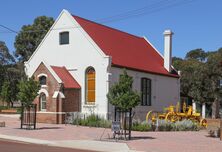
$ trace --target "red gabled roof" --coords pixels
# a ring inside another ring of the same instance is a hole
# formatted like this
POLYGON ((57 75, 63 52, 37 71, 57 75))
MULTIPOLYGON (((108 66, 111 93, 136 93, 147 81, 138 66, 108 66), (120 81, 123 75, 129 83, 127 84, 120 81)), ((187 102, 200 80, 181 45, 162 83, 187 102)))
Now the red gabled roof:
POLYGON ((135 70, 151 73, 170 76, 177 77, 178 77, 178 75, 169 73, 164 67, 164 61, 162 57, 160 55, 144 38, 136 36, 117 30, 97 23, 81 18, 77 16, 73 16, 74 18, 102 50, 105 54, 112 57, 112 65, 114 66, 123 67, 135 70))
POLYGON ((51 66, 51 67, 58 76, 62 81, 64 85, 65 88, 77 88, 77 89, 81 88, 77 81, 76 81, 66 68, 64 67, 51 66))

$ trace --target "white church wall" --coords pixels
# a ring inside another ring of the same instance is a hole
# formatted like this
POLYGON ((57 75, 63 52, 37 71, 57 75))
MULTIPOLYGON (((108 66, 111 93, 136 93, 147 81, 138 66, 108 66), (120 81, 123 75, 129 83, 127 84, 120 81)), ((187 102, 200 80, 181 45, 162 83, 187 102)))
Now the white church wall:
MULTIPOLYGON (((145 120, 146 115, 148 111, 152 110, 157 111, 163 111, 163 108, 172 105, 176 105, 178 101, 179 103, 180 93, 180 83, 178 78, 169 77, 165 76, 157 75, 141 72, 129 70, 127 70, 127 72, 129 76, 133 77, 134 82, 133 83, 133 89, 137 91, 139 93, 141 93, 141 78, 147 78, 151 79, 151 106, 140 106, 142 105, 137 106, 134 110, 136 114, 135 117, 137 119, 145 120)), ((112 67, 111 70, 112 75, 111 76, 111 80, 110 85, 111 87, 114 83, 118 82, 120 74, 122 74, 124 70, 116 67, 112 67)), ((109 105, 109 111, 113 111, 113 107, 109 105)))
POLYGON ((107 101, 106 96, 108 89, 108 79, 107 68, 110 63, 110 58, 106 56, 87 34, 73 18, 67 11, 63 11, 54 25, 37 49, 37 50, 29 60, 25 64, 26 68, 26 72, 28 76, 32 76, 35 70, 42 61, 43 61, 49 65, 58 66, 65 66, 81 86, 81 111, 84 113, 89 113, 93 108, 95 113, 99 113, 105 115, 107 114, 107 101), (96 99, 95 106, 89 106, 85 104, 85 70, 90 66, 94 68, 96 72, 96 99), (69 44, 63 45, 59 44, 59 32, 69 32, 69 44))

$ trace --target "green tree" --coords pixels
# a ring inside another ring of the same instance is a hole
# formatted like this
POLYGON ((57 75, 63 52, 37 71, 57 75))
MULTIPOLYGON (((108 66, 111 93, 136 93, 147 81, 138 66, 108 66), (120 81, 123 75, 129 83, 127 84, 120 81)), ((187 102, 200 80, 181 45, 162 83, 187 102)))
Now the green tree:
POLYGON ((8 49, 5 43, 6 42, 0 41, 0 65, 12 64, 16 62, 15 61, 14 57, 10 54, 8 49))
POLYGON ((0 92, 6 95, 5 93, 7 92, 8 97, 5 96, 2 98, 7 99, 11 99, 6 102, 10 103, 10 106, 14 107, 13 106, 13 102, 18 100, 17 99, 18 87, 17 88, 18 83, 24 76, 22 72, 18 69, 16 64, 12 65, 4 65, 3 71, 2 76, 3 74, 3 79, 0 81, 4 81, 0 84, 1 85, 0 92), (8 86, 10 87, 7 87, 8 86))
POLYGON ((33 100, 35 99, 38 94, 38 92, 40 88, 40 86, 38 82, 34 80, 33 76, 32 78, 27 79, 29 80, 24 80, 20 81, 18 85, 18 89, 19 91, 17 96, 20 101, 25 105, 29 105, 32 104, 33 100))
POLYGON ((182 65, 184 60, 181 58, 177 57, 173 57, 172 59, 173 67, 177 70, 181 70, 182 65))
POLYGON ((202 62, 206 59, 207 55, 207 53, 203 50, 199 48, 200 49, 195 49, 188 52, 186 55, 185 59, 194 59, 198 60, 202 62))
POLYGON ((10 84, 8 81, 4 81, 4 83, 3 83, 0 96, 2 101, 7 103, 8 108, 9 107, 11 103, 13 105, 12 102, 13 104, 13 101, 11 97, 12 91, 11 93, 10 84))
POLYGON ((40 16, 36 18, 35 19, 32 25, 24 25, 21 30, 16 37, 14 45, 16 49, 15 54, 21 62, 28 60, 37 47, 39 45, 43 38, 54 22, 54 20, 52 17, 40 16))
POLYGON ((173 61, 173 66, 178 70, 182 71, 180 80, 181 84, 181 93, 186 96, 188 96, 192 98, 197 102, 202 103, 206 102, 208 103, 212 103, 212 117, 217 118, 219 114, 219 101, 221 101, 222 90, 218 88, 218 81, 222 79, 222 49, 218 49, 217 51, 211 52, 207 52, 204 56, 200 55, 202 51, 197 49, 196 50, 192 50, 188 52, 186 58, 183 60, 176 58, 173 61))
POLYGON ((124 70, 122 75, 120 75, 119 82, 113 85, 110 89, 108 95, 107 93, 108 100, 111 104, 123 110, 130 110, 128 109, 133 108, 136 106, 140 103, 140 97, 138 93, 134 91, 133 92, 132 86, 133 82, 133 78, 128 75, 126 71, 127 70, 124 70))
MULTIPOLYGON (((5 43, 6 42, 0 41, 0 93, 1 95, 1 91, 3 87, 3 86, 6 87, 6 83, 7 81, 10 85, 10 87, 8 88, 12 89, 11 83, 11 79, 9 79, 8 68, 13 67, 15 65, 15 61, 14 57, 10 54, 8 49, 5 43)), ((10 75, 14 77, 17 75, 14 73, 12 74, 10 75)), ((13 97, 15 96, 9 98, 11 99, 11 100, 16 98, 13 97)), ((4 99, 6 99, 5 96, 4 99)), ((5 88, 3 88, 5 89, 7 88, 5 88)), ((5 91, 7 90, 4 90, 5 91)))
POLYGON ((214 118, 218 118, 219 116, 219 111, 220 105, 219 101, 221 101, 222 97, 222 89, 220 88, 219 87, 219 80, 222 80, 222 49, 218 49, 218 51, 217 52, 210 55, 209 55, 208 59, 206 63, 206 68, 205 72, 207 76, 206 77, 206 83, 205 87, 207 94, 208 98, 209 96, 209 101, 213 103, 212 106, 212 117, 214 118))

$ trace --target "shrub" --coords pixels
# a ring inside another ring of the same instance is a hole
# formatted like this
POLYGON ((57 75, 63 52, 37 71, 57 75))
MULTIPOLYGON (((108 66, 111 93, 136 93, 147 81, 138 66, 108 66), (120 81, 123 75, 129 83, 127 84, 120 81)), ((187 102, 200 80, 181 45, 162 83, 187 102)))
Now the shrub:
POLYGON ((89 126, 90 127, 98 127, 109 128, 111 127, 111 123, 110 121, 100 117, 97 115, 92 114, 92 115, 89 116, 84 119, 80 118, 77 118, 73 120, 73 125, 89 126))
POLYGON ((174 124, 171 122, 163 120, 156 120, 158 121, 157 128, 158 131, 172 131, 174 127, 174 124))
POLYGON ((153 131, 153 129, 151 123, 144 122, 140 123, 138 122, 134 122, 132 126, 132 130, 135 131, 142 131, 140 132, 149 131, 153 131))
POLYGON ((0 106, 0 111, 3 110, 9 109, 9 107, 7 106, 0 106))
POLYGON ((157 120, 156 126, 153 126, 151 122, 144 122, 140 123, 138 122, 134 122, 132 126, 132 130, 137 131, 156 131, 154 130, 161 131, 198 131, 200 128, 199 124, 190 120, 186 120, 180 121, 175 122, 175 123, 164 120, 157 120))
POLYGON ((184 120, 175 122, 175 123, 163 120, 159 120, 158 123, 158 131, 198 131, 200 128, 199 124, 191 120, 186 120, 186 119, 184 120))
POLYGON ((174 127, 174 129, 172 130, 177 131, 198 131, 200 129, 199 124, 196 124, 198 123, 191 121, 193 120, 185 120, 187 119, 184 120, 175 122, 174 127))

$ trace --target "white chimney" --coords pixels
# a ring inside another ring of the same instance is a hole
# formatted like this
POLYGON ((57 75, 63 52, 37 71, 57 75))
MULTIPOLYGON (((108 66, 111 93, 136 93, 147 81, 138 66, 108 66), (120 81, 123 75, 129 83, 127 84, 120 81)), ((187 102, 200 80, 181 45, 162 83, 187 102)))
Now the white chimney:
POLYGON ((164 34, 164 64, 165 70, 166 68, 168 72, 171 72, 172 56, 172 38, 173 32, 170 30, 165 30, 163 34, 164 34))

